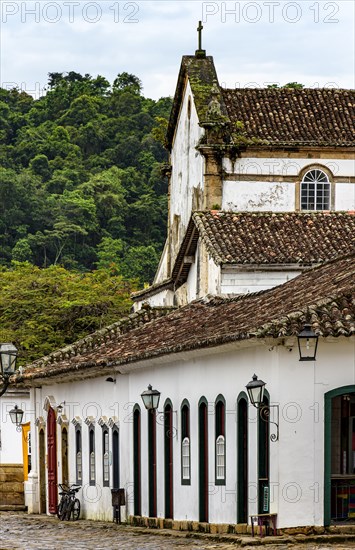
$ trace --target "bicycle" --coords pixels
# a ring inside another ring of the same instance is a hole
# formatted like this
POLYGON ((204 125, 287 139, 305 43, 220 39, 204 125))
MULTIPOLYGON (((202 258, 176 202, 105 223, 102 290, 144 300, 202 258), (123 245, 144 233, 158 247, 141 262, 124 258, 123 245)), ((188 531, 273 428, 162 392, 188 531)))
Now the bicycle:
POLYGON ((76 497, 76 493, 80 490, 81 486, 74 485, 73 483, 70 487, 66 484, 59 484, 60 489, 61 489, 60 493, 61 499, 57 507, 57 515, 60 520, 70 520, 71 516, 74 521, 79 520, 80 512, 80 500, 76 497))

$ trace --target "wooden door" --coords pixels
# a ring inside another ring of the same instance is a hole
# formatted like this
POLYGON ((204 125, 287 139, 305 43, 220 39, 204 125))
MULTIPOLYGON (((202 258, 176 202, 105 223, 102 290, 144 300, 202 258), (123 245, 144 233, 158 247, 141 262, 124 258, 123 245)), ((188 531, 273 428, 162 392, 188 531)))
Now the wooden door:
POLYGON ((61 447, 62 469, 62 483, 67 484, 67 486, 69 482, 68 459, 68 432, 66 427, 62 427, 61 442, 61 447))
POLYGON ((22 443, 23 459, 24 481, 28 481, 28 474, 31 468, 31 455, 30 432, 30 422, 22 424, 22 443))
POLYGON ((49 513, 55 514, 57 506, 57 460, 56 437, 56 418, 54 410, 50 407, 48 411, 47 426, 47 452, 48 458, 47 462, 48 476, 48 507, 49 513))

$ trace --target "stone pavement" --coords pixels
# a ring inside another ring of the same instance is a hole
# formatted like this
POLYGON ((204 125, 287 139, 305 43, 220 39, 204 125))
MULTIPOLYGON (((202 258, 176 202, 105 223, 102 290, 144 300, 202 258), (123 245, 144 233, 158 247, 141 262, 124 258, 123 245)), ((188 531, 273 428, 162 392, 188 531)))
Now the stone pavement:
POLYGON ((355 549, 355 538, 350 536, 348 540, 340 537, 306 537, 301 538, 293 537, 267 537, 263 539, 247 537, 209 535, 163 530, 150 530, 111 523, 82 520, 75 522, 63 522, 52 516, 34 515, 18 512, 0 512, 0 550, 62 550, 66 548, 93 550, 115 549, 130 550, 183 550, 188 548, 192 550, 234 550, 241 547, 245 550, 256 550, 260 549, 269 550, 346 550, 355 549))

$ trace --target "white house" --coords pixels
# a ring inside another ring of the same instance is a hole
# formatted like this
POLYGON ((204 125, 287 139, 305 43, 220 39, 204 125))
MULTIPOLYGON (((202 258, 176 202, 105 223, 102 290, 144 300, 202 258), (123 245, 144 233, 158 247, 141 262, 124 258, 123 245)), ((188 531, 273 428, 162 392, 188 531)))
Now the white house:
POLYGON ((15 425, 11 422, 9 414, 16 404, 28 413, 30 400, 28 390, 9 388, 5 394, 0 398, 0 509, 9 509, 20 510, 25 508, 23 481, 27 479, 29 471, 31 467, 31 457, 30 424, 27 414, 24 415, 23 424, 19 432, 17 431, 15 425))
POLYGON ((224 90, 219 88, 212 58, 199 49, 194 56, 183 57, 167 135, 170 164, 168 237, 154 283, 134 296, 136 311, 123 320, 28 366, 15 380, 31 389, 31 410, 32 467, 26 487, 26 502, 30 511, 55 513, 58 500, 57 484, 66 481, 80 483, 83 515, 95 519, 112 520, 111 488, 124 488, 126 497, 125 518, 135 523, 211 530, 211 524, 227 525, 230 532, 245 532, 252 514, 276 513, 278 527, 319 527, 354 517, 355 510, 354 253, 354 128, 350 114, 355 102, 354 93, 348 90, 224 90), (319 339, 316 360, 300 362, 297 343, 299 334, 308 322, 319 339), (263 404, 258 410, 249 401, 245 389, 254 373, 267 384, 263 404), (150 385, 161 393, 159 411, 146 411, 140 395, 150 385))
POLYGON ((54 514, 57 502, 57 483, 67 480, 83 485, 81 496, 84 515, 89 518, 110 520, 112 516, 110 487, 124 487, 127 500, 126 515, 207 523, 247 524, 249 515, 269 511, 277 514, 278 527, 329 525, 330 520, 352 517, 354 473, 353 422, 355 398, 354 370, 354 281, 355 267, 354 254, 309 270, 290 281, 272 289, 234 298, 206 297, 170 312, 142 309, 126 321, 108 328, 29 367, 20 379, 31 387, 32 404, 36 403, 36 421, 32 423, 32 470, 27 487, 27 503, 31 512, 48 511, 54 514), (278 432, 276 425, 258 418, 256 409, 248 404, 245 387, 255 372, 267 385, 266 404, 272 404, 270 420, 279 425, 278 441, 270 441, 270 436, 278 432), (297 335, 308 319, 320 337, 316 361, 299 362, 297 335), (161 392, 160 413, 145 411, 140 395, 149 384, 161 392))

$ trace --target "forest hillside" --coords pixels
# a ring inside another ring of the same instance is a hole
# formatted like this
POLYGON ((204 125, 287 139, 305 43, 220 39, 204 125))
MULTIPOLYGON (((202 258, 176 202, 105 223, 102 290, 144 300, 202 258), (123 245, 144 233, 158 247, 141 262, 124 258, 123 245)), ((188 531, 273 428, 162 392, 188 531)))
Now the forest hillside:
POLYGON ((166 236, 167 202, 167 182, 164 172, 167 156, 163 143, 172 100, 168 97, 156 101, 143 96, 141 80, 133 74, 120 73, 111 85, 102 75, 96 77, 70 72, 66 73, 49 73, 47 93, 37 100, 17 89, 0 89, 0 341, 13 341, 18 347, 24 360, 32 360, 118 319, 130 310, 129 292, 152 281, 166 236))
POLYGON ((166 97, 156 101, 142 97, 142 83, 136 76, 125 73, 119 74, 112 85, 102 76, 93 77, 70 72, 68 74, 50 73, 47 93, 37 101, 23 91, 0 89, 0 264, 7 266, 13 261, 27 261, 40 267, 59 264, 66 268, 85 271, 115 263, 117 272, 126 278, 138 278, 141 284, 152 280, 166 235, 167 182, 162 173, 162 166, 168 157, 161 143, 172 100, 166 97))

